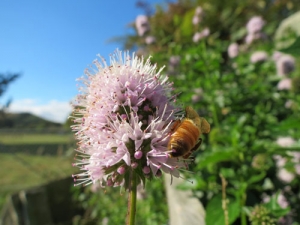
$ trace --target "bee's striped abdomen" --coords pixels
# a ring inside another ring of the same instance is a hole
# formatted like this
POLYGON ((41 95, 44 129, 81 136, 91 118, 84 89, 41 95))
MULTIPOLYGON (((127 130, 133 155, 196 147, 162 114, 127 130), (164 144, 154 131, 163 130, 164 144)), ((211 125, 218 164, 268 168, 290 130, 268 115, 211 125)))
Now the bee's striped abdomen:
POLYGON ((168 145, 168 149, 172 151, 170 154, 173 157, 178 157, 183 156, 189 153, 191 150, 196 144, 200 135, 200 131, 198 127, 196 126, 192 120, 185 118, 175 129, 173 135, 172 133, 171 138, 168 145))

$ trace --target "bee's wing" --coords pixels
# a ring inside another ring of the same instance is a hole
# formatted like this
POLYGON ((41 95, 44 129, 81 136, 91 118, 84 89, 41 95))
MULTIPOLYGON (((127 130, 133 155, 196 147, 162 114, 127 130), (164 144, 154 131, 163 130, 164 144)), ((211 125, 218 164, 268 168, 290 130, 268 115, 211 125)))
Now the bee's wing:
POLYGON ((199 116, 197 112, 190 106, 187 106, 185 109, 186 113, 186 117, 192 120, 194 120, 198 118, 199 118, 199 116))
POLYGON ((192 120, 199 129, 200 129, 201 133, 209 133, 210 131, 210 125, 205 118, 199 116, 197 112, 190 106, 187 106, 185 109, 186 113, 186 117, 192 120))
POLYGON ((210 125, 205 118, 201 117, 200 116, 201 124, 201 132, 204 133, 209 133, 210 131, 210 125))

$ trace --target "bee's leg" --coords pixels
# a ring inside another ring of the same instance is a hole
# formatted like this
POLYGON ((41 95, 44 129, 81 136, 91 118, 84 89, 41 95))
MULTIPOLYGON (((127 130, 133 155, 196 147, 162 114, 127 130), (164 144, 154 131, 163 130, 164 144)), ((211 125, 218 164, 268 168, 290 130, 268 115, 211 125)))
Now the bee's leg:
POLYGON ((187 159, 188 158, 189 158, 191 154, 199 148, 202 142, 202 140, 200 137, 199 140, 196 144, 188 153, 183 156, 183 158, 187 159))

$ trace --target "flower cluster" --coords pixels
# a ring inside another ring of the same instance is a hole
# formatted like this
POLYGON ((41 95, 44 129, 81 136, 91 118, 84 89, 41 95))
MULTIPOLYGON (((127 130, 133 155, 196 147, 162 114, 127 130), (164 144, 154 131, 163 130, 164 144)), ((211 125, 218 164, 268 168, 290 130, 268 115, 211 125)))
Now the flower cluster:
MULTIPOLYGON (((293 181, 295 177, 295 174, 287 170, 285 167, 286 164, 294 164, 294 169, 296 174, 300 176, 300 155, 298 152, 288 151, 287 154, 290 155, 291 160, 288 163, 288 159, 279 155, 275 155, 274 157, 278 170, 277 177, 282 181, 286 183, 289 183, 293 181)), ((279 137, 276 142, 277 145, 284 148, 293 146, 296 142, 293 138, 289 137, 279 137)))
POLYGON ((137 32, 140 37, 144 38, 144 42, 148 45, 150 45, 156 42, 156 38, 155 37, 150 35, 146 36, 150 31, 150 24, 147 16, 143 15, 138 15, 135 21, 135 27, 137 32))
POLYGON ((150 45, 156 42, 156 38, 153 36, 147 36, 145 39, 145 43, 149 45, 150 45))
POLYGON ((283 78, 285 79, 280 80, 278 84, 277 85, 277 89, 280 90, 290 90, 292 87, 292 79, 288 78, 283 78))
MULTIPOLYGON (((207 26, 200 31, 195 32, 193 36, 193 41, 194 43, 198 43, 201 40, 209 36, 210 34, 210 30, 207 26)), ((199 24, 200 24, 203 19, 204 15, 204 11, 202 7, 199 6, 195 9, 195 13, 193 17, 192 22, 197 28, 199 24)), ((198 31, 198 28, 197 29, 198 31)))
POLYGON ((262 30, 265 24, 265 21, 259 16, 253 16, 248 22, 246 26, 247 31, 247 35, 245 39, 245 41, 247 44, 251 44, 254 41, 260 39, 265 39, 267 38, 266 34, 262 32, 262 30))
POLYGON ((263 224, 268 225, 274 225, 276 224, 276 220, 273 218, 272 217, 271 213, 265 206, 261 205, 256 205, 253 209, 252 213, 251 211, 250 220, 252 225, 259 225, 263 224))
POLYGON ((202 99, 203 95, 203 89, 201 88, 196 88, 195 90, 194 88, 194 93, 191 98, 193 103, 197 103, 198 102, 202 99))
POLYGON ((147 33, 150 29, 150 26, 147 16, 143 15, 138 15, 140 16, 137 16, 135 23, 136 28, 139 36, 144 36, 146 32, 147 33))
POLYGON ((293 85, 293 82, 291 78, 289 78, 290 73, 292 73, 295 69, 295 58, 290 55, 287 55, 277 51, 273 53, 273 60, 274 60, 276 64, 277 74, 281 79, 278 83, 277 86, 278 90, 291 90, 293 85))
POLYGON ((83 172, 73 176, 77 184, 99 183, 101 187, 108 186, 128 186, 130 171, 137 174, 139 183, 145 183, 146 178, 162 175, 162 171, 179 178, 179 169, 185 167, 187 163, 170 157, 167 147, 170 136, 170 129, 176 114, 181 111, 173 105, 177 96, 171 96, 172 86, 167 77, 161 74, 162 68, 157 72, 156 65, 151 65, 150 58, 146 60, 140 59, 134 55, 130 57, 129 53, 124 53, 117 51, 110 58, 111 63, 109 67, 104 59, 94 61, 95 66, 85 71, 86 76, 80 79, 83 84, 80 88, 81 93, 74 103, 74 119, 75 125, 72 126, 78 140, 78 155, 76 164, 83 172))
POLYGON ((268 54, 264 51, 257 51, 253 53, 252 54, 250 58, 251 63, 257 63, 266 61, 268 58, 268 54))
POLYGON ((210 30, 209 28, 205 28, 200 32, 196 32, 193 37, 193 41, 196 43, 200 41, 200 40, 209 36, 210 34, 210 30))
MULTIPOLYGON (((289 74, 295 70, 295 58, 290 55, 284 54, 280 52, 275 51, 272 58, 276 64, 277 74, 281 79, 278 84, 277 87, 278 90, 290 90, 292 87, 292 79, 288 78, 289 74)), ((266 39, 266 35, 262 32, 265 22, 260 16, 253 16, 248 22, 246 26, 247 32, 248 33, 245 39, 246 44, 251 44, 255 40, 261 40, 266 39)), ((252 54, 250 61, 253 63, 263 62, 268 60, 268 54, 263 51, 257 51, 252 54)), ((230 58, 235 58, 238 54, 238 45, 234 43, 228 47, 228 54, 230 58)))
POLYGON ((202 7, 198 6, 195 10, 195 13, 193 17, 192 22, 194 25, 197 25, 202 21, 203 11, 202 7))
POLYGON ((174 55, 169 58, 168 73, 170 75, 174 75, 178 74, 178 70, 179 72, 178 68, 180 64, 181 58, 181 57, 177 55, 174 55))
MULTIPOLYGON (((264 34, 262 30, 265 24, 265 21, 259 16, 255 16, 251 18, 250 19, 246 25, 247 34, 244 41, 246 45, 251 45, 254 41, 259 40, 265 40, 267 37, 265 33, 264 34)), ((231 58, 236 58, 239 54, 240 50, 245 49, 245 47, 241 46, 241 47, 236 43, 234 42, 229 45, 227 49, 228 56, 231 58)), ((251 57, 251 62, 254 63, 266 61, 268 57, 266 52, 261 51, 258 53, 254 53, 251 57)))
POLYGON ((236 43, 231 43, 228 48, 227 51, 230 58, 234 58, 238 56, 239 52, 239 45, 236 43))
POLYGON ((295 60, 292 56, 288 55, 281 54, 276 61, 276 66, 278 75, 282 77, 289 75, 291 72, 295 70, 295 60))

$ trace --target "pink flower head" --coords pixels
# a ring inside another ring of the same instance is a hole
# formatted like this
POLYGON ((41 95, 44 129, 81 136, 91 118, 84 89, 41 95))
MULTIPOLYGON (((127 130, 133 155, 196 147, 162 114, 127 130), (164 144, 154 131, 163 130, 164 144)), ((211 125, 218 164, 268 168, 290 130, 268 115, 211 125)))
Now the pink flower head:
POLYGON ((137 16, 135 23, 136 28, 139 36, 143 36, 144 34, 150 30, 150 26, 147 16, 143 15, 138 15, 140 16, 137 16))
POLYGON ((285 108, 289 109, 290 107, 291 109, 294 103, 292 100, 287 100, 285 103, 285 108))
POLYGON ((267 35, 266 34, 261 32, 256 32, 258 33, 250 33, 246 36, 245 41, 245 43, 249 45, 253 42, 257 40, 265 40, 267 39, 267 35))
POLYGON ((299 163, 295 165, 295 171, 297 175, 300 175, 300 164, 299 163))
POLYGON ((196 7, 195 11, 195 15, 199 16, 203 15, 203 10, 201 6, 197 6, 199 7, 196 7))
POLYGON ((276 162, 276 166, 280 168, 284 167, 285 163, 286 165, 287 159, 279 155, 274 155, 273 157, 276 162))
POLYGON ((173 88, 167 77, 161 74, 162 69, 156 71, 156 65, 150 64, 150 57, 146 60, 136 57, 133 53, 132 57, 126 52, 123 57, 121 51, 117 51, 110 57, 110 67, 104 59, 94 61, 94 66, 85 71, 86 76, 80 79, 83 85, 79 88, 81 92, 74 103, 74 124, 72 128, 78 141, 78 158, 76 164, 83 172, 75 175, 76 185, 82 184, 99 183, 101 187, 106 186, 126 186, 129 172, 135 172, 140 182, 159 174, 161 170, 179 178, 179 169, 186 166, 184 162, 170 157, 167 147, 170 136, 171 125, 175 118, 174 114, 180 111, 173 105, 175 97, 170 95, 173 88), (150 172, 145 175, 144 168, 150 168, 150 172))
POLYGON ((292 80, 289 78, 285 78, 281 80, 277 85, 277 89, 280 90, 290 90, 292 87, 292 80))
POLYGON ((156 42, 156 38, 153 36, 147 36, 145 39, 145 43, 149 45, 150 45, 156 42))
POLYGON ((238 56, 239 52, 239 45, 237 43, 233 43, 231 44, 230 44, 227 51, 230 58, 234 58, 238 56))
POLYGON ((251 55, 250 60, 252 63, 256 63, 266 61, 268 58, 268 56, 266 52, 262 51, 258 51, 256 52, 255 52, 251 55))
POLYGON ((196 25, 200 23, 201 21, 202 20, 198 17, 200 16, 194 15, 192 21, 193 24, 196 25))
POLYGON ((193 42, 197 43, 198 42, 202 39, 210 35, 210 29, 208 28, 206 28, 200 32, 196 32, 193 37, 193 42))
POLYGON ((195 90, 194 88, 194 93, 191 98, 192 98, 192 102, 195 103, 199 102, 202 98, 203 96, 203 89, 201 88, 196 88, 195 90))
POLYGON ((278 51, 274 51, 276 52, 273 52, 272 58, 275 62, 279 60, 279 58, 282 58, 280 57, 284 54, 278 51))
POLYGON ((279 137, 276 141, 277 144, 281 147, 289 147, 295 144, 295 140, 293 138, 289 137, 279 137))
POLYGON ((180 64, 180 60, 181 60, 180 56, 171 56, 169 60, 168 70, 168 74, 173 75, 177 74, 178 72, 178 67, 180 64))
POLYGON ((288 55, 281 55, 276 61, 277 74, 282 77, 287 75, 293 71, 294 71, 295 67, 295 60, 292 56, 288 55))
POLYGON ((248 33, 249 34, 253 34, 261 31, 264 25, 265 25, 265 21, 259 16, 255 16, 251 18, 248 22, 246 26, 248 33))
POLYGON ((202 20, 203 13, 203 9, 199 6, 195 9, 195 13, 192 20, 192 23, 195 25, 199 24, 202 20))
POLYGON ((277 174, 278 179, 279 179, 284 182, 287 183, 289 183, 294 180, 295 176, 295 175, 284 168, 280 168, 277 174))
POLYGON ((289 204, 286 198, 282 192, 280 192, 277 199, 277 203, 282 207, 280 208, 286 208, 290 205, 289 204))
POLYGON ((171 56, 169 60, 169 62, 170 66, 174 66, 175 67, 179 65, 180 61, 180 56, 171 56))

